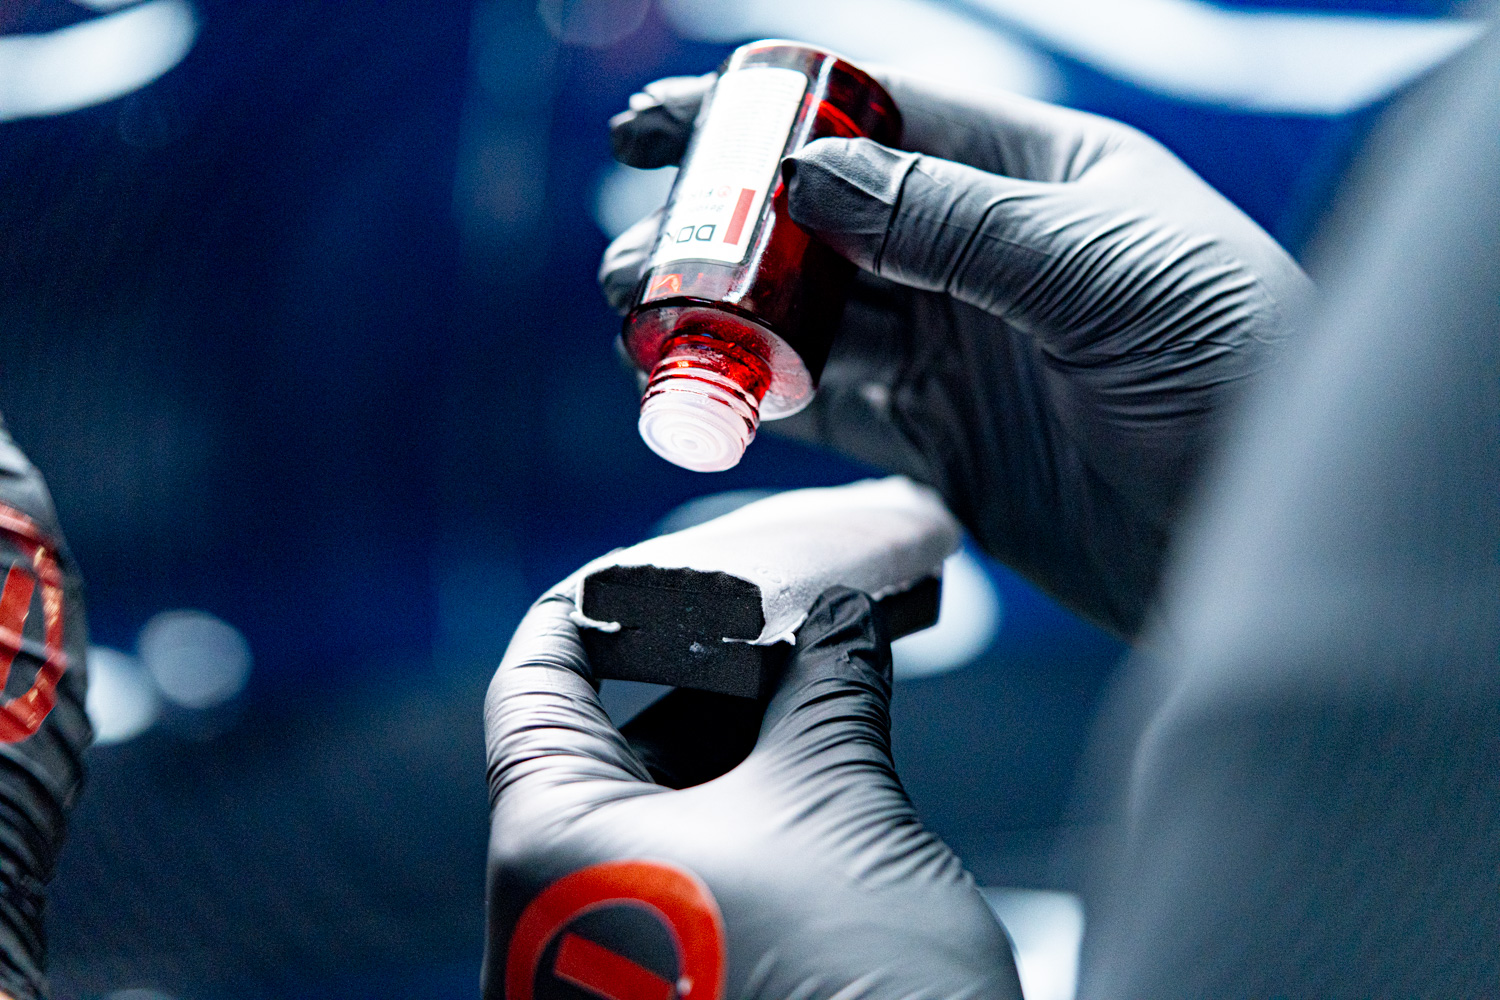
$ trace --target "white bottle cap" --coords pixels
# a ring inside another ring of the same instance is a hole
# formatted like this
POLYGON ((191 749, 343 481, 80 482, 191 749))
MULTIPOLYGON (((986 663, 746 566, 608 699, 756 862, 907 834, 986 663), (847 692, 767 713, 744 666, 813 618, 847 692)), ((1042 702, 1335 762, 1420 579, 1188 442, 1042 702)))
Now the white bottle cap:
POLYGON ((700 369, 676 368, 666 377, 654 379, 642 402, 638 427, 643 440, 659 456, 683 468, 699 472, 723 471, 736 466, 754 436, 759 422, 758 408, 746 394, 717 374, 700 369))

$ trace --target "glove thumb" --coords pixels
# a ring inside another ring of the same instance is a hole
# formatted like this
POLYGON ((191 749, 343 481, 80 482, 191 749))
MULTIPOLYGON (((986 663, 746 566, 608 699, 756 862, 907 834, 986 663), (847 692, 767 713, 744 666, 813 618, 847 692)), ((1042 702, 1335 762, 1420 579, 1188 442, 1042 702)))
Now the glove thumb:
POLYGON ((869 595, 843 587, 833 587, 819 598, 799 631, 796 648, 766 712, 755 754, 774 754, 783 764, 813 766, 825 776, 841 769, 865 770, 870 765, 895 777, 890 752, 891 653, 889 644, 869 595))
POLYGON ((648 787, 651 779, 645 767, 610 720, 599 699, 578 630, 570 617, 575 605, 564 594, 566 582, 533 605, 522 620, 491 683, 485 703, 485 723, 491 807, 515 790, 568 788, 575 791, 600 782, 648 787))
POLYGON ((837 586, 821 595, 798 634, 797 648, 767 709, 757 747, 746 764, 766 769, 790 798, 790 812, 870 887, 882 884, 908 886, 964 883, 967 878, 954 854, 922 825, 895 772, 890 747, 891 660, 889 642, 869 595, 837 586))
POLYGON ((802 227, 813 230, 825 242, 864 270, 878 273, 881 252, 897 210, 906 176, 920 158, 918 154, 895 150, 865 139, 826 139, 814 141, 784 160, 781 167, 791 216, 802 227))

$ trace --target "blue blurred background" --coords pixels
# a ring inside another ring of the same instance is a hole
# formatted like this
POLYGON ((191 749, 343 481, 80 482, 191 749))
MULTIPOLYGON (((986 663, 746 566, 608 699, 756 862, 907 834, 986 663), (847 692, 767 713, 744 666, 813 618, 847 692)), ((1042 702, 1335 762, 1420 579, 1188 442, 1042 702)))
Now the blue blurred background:
MULTIPOLYGON (((736 470, 705 478, 656 459, 635 434, 636 391, 610 348, 619 324, 593 286, 607 236, 660 202, 670 178, 612 168, 604 122, 646 81, 712 69, 740 40, 769 35, 800 38, 973 86, 1007 86, 1126 120, 1159 138, 1296 252, 1308 239, 1361 138, 1388 99, 1462 40, 1461 9, 1446 0, 1288 0, 1272 8, 1191 0, 545 0, 273 2, 247 0, 0 0, 0 405, 16 438, 46 473, 89 588, 95 682, 90 706, 103 735, 54 888, 49 924, 58 996, 133 1000, 247 997, 475 997, 481 945, 486 806, 480 709, 485 684, 517 619, 533 596, 587 559, 640 538, 684 503, 709 493, 843 483, 872 472, 763 433, 736 470)), ((1078 841, 1101 816, 1069 794, 1093 710, 1124 648, 973 552, 962 569, 966 607, 993 627, 910 652, 895 702, 897 764, 923 815, 988 885, 1070 889, 1079 877, 1078 841)))

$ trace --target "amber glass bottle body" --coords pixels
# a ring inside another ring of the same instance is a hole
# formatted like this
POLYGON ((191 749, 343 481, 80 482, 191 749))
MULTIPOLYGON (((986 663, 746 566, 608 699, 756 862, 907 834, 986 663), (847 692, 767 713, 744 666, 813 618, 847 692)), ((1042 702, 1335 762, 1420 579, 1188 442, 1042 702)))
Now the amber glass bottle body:
POLYGON ((792 415, 810 402, 829 352, 855 267, 798 226, 788 217, 780 160, 817 138, 865 136, 890 145, 899 141, 900 117, 890 97, 874 79, 834 54, 798 43, 765 40, 740 47, 726 62, 701 114, 666 209, 662 230, 624 326, 623 343, 634 364, 648 375, 639 428, 647 444, 669 461, 697 471, 717 471, 736 464, 761 421, 792 415))

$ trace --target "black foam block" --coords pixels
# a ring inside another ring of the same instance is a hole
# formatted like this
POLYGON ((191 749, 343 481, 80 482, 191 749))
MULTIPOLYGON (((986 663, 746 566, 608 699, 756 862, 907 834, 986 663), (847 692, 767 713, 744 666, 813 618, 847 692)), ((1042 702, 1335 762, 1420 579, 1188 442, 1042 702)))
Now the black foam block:
MULTIPOLYGON (((592 620, 619 622, 618 632, 583 629, 583 640, 596 677, 649 682, 750 698, 767 696, 791 648, 786 642, 764 647, 749 644, 764 629, 761 595, 757 586, 727 573, 652 567, 613 566, 591 574, 584 582, 581 611, 592 620)), ((894 639, 933 624, 937 619, 941 580, 929 576, 901 593, 888 596, 876 605, 887 633, 894 639)))

